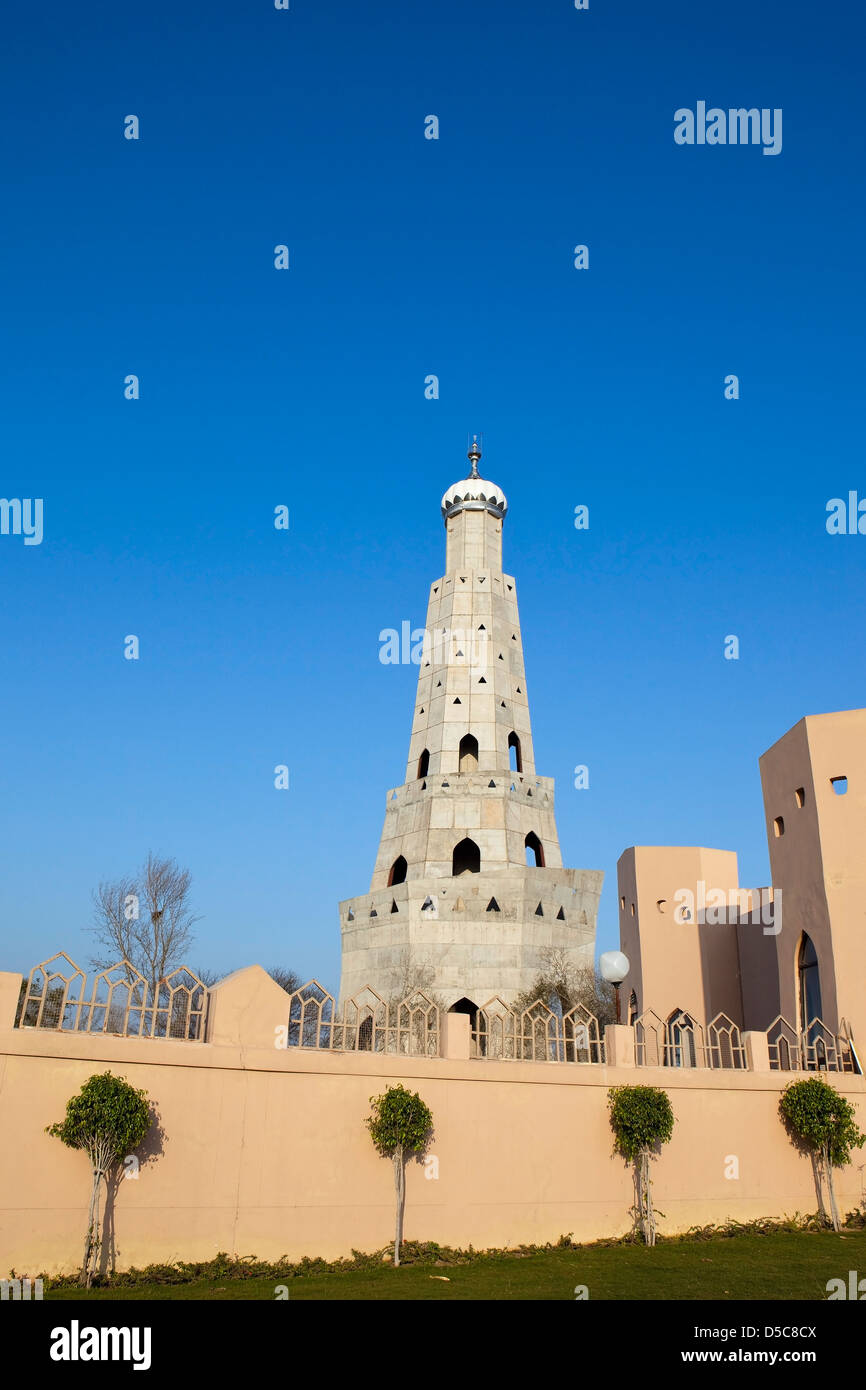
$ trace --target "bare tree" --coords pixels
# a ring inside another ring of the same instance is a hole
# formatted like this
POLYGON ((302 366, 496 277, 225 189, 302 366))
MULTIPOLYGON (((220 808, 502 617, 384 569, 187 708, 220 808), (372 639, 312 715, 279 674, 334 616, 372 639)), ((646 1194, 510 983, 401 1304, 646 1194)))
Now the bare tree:
POLYGON ((190 909, 191 876, 188 870, 180 868, 175 860, 161 858, 150 852, 145 864, 135 877, 101 883, 94 895, 94 932, 101 953, 90 962, 101 970, 121 959, 127 959, 147 982, 153 999, 159 982, 173 969, 182 964, 194 940, 193 924, 201 918, 193 916, 190 909))
POLYGON ((396 1017, 397 1007, 406 999, 417 992, 423 992, 431 1002, 444 1013, 446 1009, 443 996, 431 988, 436 976, 435 968, 429 959, 419 960, 410 947, 401 951, 396 964, 388 974, 388 992, 386 1000, 390 1011, 396 1017))
POLYGON ((518 1013, 540 999, 556 1012, 563 1014, 581 1004, 597 1018, 600 1028, 616 1021, 615 993, 612 985, 605 981, 593 966, 576 964, 571 953, 562 948, 546 948, 540 952, 541 967, 533 984, 516 999, 512 1007, 518 1013))
POLYGON ((295 972, 288 968, 279 966, 273 966, 266 971, 276 983, 283 988, 287 994, 291 994, 298 990, 305 981, 295 972))
MULTIPOLYGON (((266 973, 289 994, 295 993, 306 981, 295 972, 288 968, 279 966, 274 966, 267 969, 266 973)), ((209 968, 203 967, 195 969, 194 973, 201 982, 209 988, 242 967, 234 967, 229 970, 215 971, 209 968)))
POLYGON ((233 971, 217 971, 202 967, 196 967, 191 971, 201 982, 205 987, 209 989, 233 971))
POLYGON ((396 963, 389 973, 388 980, 388 997, 391 1002, 398 1003, 417 990, 427 991, 432 984, 435 974, 434 968, 429 960, 419 961, 410 947, 401 951, 396 963))

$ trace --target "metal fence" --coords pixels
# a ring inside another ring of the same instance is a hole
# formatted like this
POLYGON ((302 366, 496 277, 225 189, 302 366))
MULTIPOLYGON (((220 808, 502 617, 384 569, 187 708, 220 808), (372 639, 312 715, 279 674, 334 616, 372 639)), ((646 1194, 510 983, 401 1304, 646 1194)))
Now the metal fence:
POLYGON ((485 1059, 563 1062, 582 1064, 602 1063, 605 1059, 604 1044, 597 1018, 582 1004, 563 1014, 553 1010, 540 998, 524 1010, 517 1011, 495 996, 477 1011, 472 1032, 472 1057, 485 1059))
POLYGON ((205 1035, 208 989, 187 967, 179 967, 151 985, 126 959, 96 974, 88 996, 86 973, 64 953, 59 953, 33 968, 21 991, 15 1027, 108 1034, 129 1037, 202 1041, 205 1035))
MULTIPOLYGON (((736 1070, 745 1069, 747 1064, 740 1028, 726 1015, 721 1012, 704 1028, 686 1011, 677 1011, 664 1021, 652 1010, 647 1010, 635 1020, 635 1061, 638 1066, 663 1066, 736 1070)), ((780 1014, 767 1031, 770 1067, 774 1070, 860 1072, 854 1048, 845 1036, 833 1033, 820 1019, 813 1019, 804 1031, 799 1032, 780 1014)))
POLYGON ((741 1070, 746 1068, 746 1058, 739 1027, 722 1011, 704 1029, 690 1014, 678 1010, 664 1022, 653 1010, 647 1010, 635 1020, 635 1061, 638 1066, 704 1067, 714 1069, 741 1070))
POLYGON ((400 1001, 386 1000, 369 986, 345 1002, 339 1009, 333 996, 313 979, 290 995, 287 1046, 335 1051, 350 1051, 433 1057, 440 1055, 441 1018, 439 1006, 420 989, 400 1001))
MULTIPOLYGON (((34 967, 22 988, 14 1026, 129 1037, 204 1041, 210 991, 192 971, 182 966, 152 984, 126 959, 95 974, 89 994, 86 973, 63 952, 34 967)), ((400 1000, 387 999, 368 986, 341 1005, 314 979, 288 996, 287 1046, 336 1052, 363 1052, 433 1058, 442 1054, 442 1009, 421 989, 400 1000)), ((510 1060, 592 1065, 606 1062, 604 1033, 596 1016, 582 1004, 562 1014, 540 999, 524 1009, 516 1009, 495 996, 471 1016, 471 1057, 481 1060, 510 1060)), ((634 1020, 636 1066, 744 1070, 748 1066, 740 1028, 725 1013, 719 1013, 705 1028, 683 1009, 675 1012, 664 1021, 650 1008, 634 1020)), ((816 1017, 800 1031, 780 1014, 767 1029, 770 1068, 783 1071, 860 1073, 861 1067, 852 1041, 816 1017)))
POLYGON ((860 1073, 860 1066, 851 1041, 842 1034, 835 1034, 817 1017, 811 1020, 804 1029, 797 1031, 784 1016, 779 1014, 767 1030, 768 1046, 771 1069, 789 1071, 828 1071, 860 1073))

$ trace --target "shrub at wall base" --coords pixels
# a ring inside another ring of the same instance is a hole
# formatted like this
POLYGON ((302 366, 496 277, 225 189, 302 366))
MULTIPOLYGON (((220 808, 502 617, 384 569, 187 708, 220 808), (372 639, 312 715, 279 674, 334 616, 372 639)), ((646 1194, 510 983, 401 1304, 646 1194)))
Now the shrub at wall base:
POLYGON ((140 1145, 152 1121, 144 1091, 135 1089, 124 1080, 107 1071, 90 1076, 77 1095, 70 1098, 63 1121, 46 1127, 46 1132, 62 1140, 68 1147, 84 1150, 91 1161, 92 1181, 86 1238, 80 1280, 81 1285, 90 1287, 94 1276, 100 1243, 99 1228, 99 1199, 100 1181, 105 1180, 107 1190, 122 1160, 140 1145))
POLYGON ((399 1267, 405 1200, 405 1166, 410 1154, 421 1155, 427 1147, 432 1129, 432 1114, 418 1094, 407 1090, 401 1085, 387 1088, 385 1094, 370 1098, 374 1113, 366 1120, 375 1148, 384 1156, 391 1157, 393 1162, 396 1194, 396 1218, 394 1248, 394 1265, 399 1267))
POLYGON ((633 1162, 636 1200, 634 1209, 635 1227, 640 1229, 646 1244, 653 1247, 656 1239, 655 1214, 652 1201, 652 1187, 649 1164, 657 1149, 671 1138, 674 1122, 673 1112, 667 1092, 661 1089, 642 1085, 612 1087, 608 1093, 611 1125, 615 1135, 615 1149, 629 1162, 633 1162))
POLYGON ((835 1231, 841 1230, 833 1177, 833 1168, 849 1165, 851 1149, 862 1147, 866 1139, 856 1123, 853 1106, 822 1078, 812 1077, 789 1084, 780 1097, 779 1108, 784 1121, 798 1146, 810 1154, 813 1164, 819 1210, 826 1220, 823 1196, 823 1188, 826 1181, 830 1208, 830 1223, 835 1231))

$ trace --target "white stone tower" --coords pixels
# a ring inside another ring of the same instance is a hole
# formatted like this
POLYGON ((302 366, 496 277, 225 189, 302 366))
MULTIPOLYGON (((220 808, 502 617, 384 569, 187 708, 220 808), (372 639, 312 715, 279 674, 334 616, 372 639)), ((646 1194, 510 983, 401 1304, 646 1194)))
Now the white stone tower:
POLYGON ((340 903, 342 954, 341 1000, 369 985, 385 996, 394 995, 408 975, 442 997, 447 1005, 471 1013, 497 995, 507 1003, 535 981, 545 948, 567 949, 575 965, 592 964, 602 872, 563 868, 555 820, 553 780, 536 775, 515 583, 502 569, 502 531, 508 503, 501 488, 478 475, 478 442, 469 449, 470 474, 447 489, 441 504, 447 538, 446 573, 431 585, 405 783, 387 793, 385 821, 369 894, 340 903))

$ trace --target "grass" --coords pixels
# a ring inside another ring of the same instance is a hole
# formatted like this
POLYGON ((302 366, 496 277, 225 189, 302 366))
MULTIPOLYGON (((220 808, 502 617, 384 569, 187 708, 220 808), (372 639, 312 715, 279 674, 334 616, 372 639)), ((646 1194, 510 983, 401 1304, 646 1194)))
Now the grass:
POLYGON ((554 1248, 530 1254, 499 1255, 458 1264, 442 1262, 308 1274, 294 1277, 216 1278, 173 1284, 149 1283, 82 1290, 66 1286, 45 1289, 45 1300, 104 1301, 196 1300, 201 1301, 274 1300, 276 1284, 286 1283, 290 1300, 375 1301, 426 1300, 452 1301, 503 1300, 555 1301, 575 1299, 575 1285, 587 1285, 590 1300, 827 1300, 826 1281, 846 1277, 849 1269, 866 1270, 866 1230, 852 1230, 841 1233, 780 1232, 664 1242, 651 1249, 638 1245, 589 1246, 575 1249, 554 1248))

